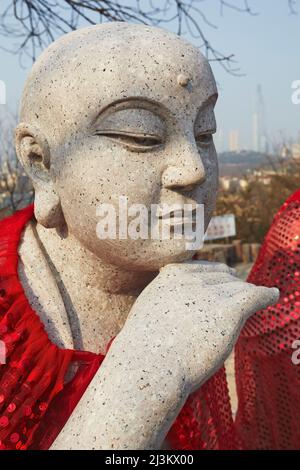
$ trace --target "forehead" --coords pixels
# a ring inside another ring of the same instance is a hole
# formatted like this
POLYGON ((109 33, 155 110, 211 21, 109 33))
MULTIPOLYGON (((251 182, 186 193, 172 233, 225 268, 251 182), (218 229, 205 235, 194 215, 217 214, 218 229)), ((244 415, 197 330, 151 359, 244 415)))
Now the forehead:
POLYGON ((160 103, 172 112, 187 111, 196 112, 207 99, 216 93, 215 81, 209 65, 197 49, 190 44, 168 33, 151 29, 142 32, 133 30, 122 30, 102 37, 100 41, 97 35, 87 38, 83 37, 69 46, 69 54, 64 54, 63 63, 57 65, 57 73, 63 77, 58 81, 63 88, 64 101, 68 103, 68 110, 76 114, 84 109, 89 114, 98 113, 99 109, 107 106, 113 101, 136 97, 142 97, 160 103), (178 83, 178 78, 182 74, 190 79, 189 86, 183 86, 178 83))
MULTIPOLYGON (((198 49, 180 38, 162 29, 121 23, 111 23, 77 31, 64 36, 43 53, 33 68, 26 85, 22 100, 21 117, 25 120, 30 120, 37 125, 44 125, 50 139, 52 133, 54 141, 63 140, 72 131, 84 128, 98 115, 101 110, 116 101, 132 98, 143 98, 154 101, 162 106, 179 119, 194 119, 200 109, 207 100, 217 92, 215 81, 210 66, 198 49), (190 81, 188 86, 181 86, 178 82, 179 74, 188 77, 190 81)), ((211 104, 209 111, 214 108, 211 104)))

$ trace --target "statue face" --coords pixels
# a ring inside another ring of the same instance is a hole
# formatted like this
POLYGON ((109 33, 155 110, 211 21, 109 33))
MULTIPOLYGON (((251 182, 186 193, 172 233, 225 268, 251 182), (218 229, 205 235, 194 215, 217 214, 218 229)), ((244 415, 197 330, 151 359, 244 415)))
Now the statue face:
MULTIPOLYGON (((205 223, 207 227, 215 203, 218 176, 217 159, 212 137, 215 130, 214 106, 217 95, 216 85, 209 65, 196 48, 173 35, 160 29, 118 23, 82 30, 71 34, 54 44, 40 60, 44 67, 47 93, 43 94, 42 110, 37 118, 31 114, 35 126, 42 126, 50 147, 51 159, 51 178, 60 201, 68 229, 85 247, 107 262, 136 270, 155 270, 165 264, 190 259, 195 252, 187 250, 184 239, 155 240, 151 239, 117 239, 101 240, 95 232, 99 219, 96 212, 100 204, 112 204, 118 215, 120 196, 127 197, 128 206, 141 203, 150 209, 151 204, 205 204, 205 223)), ((24 117, 29 113, 25 93, 23 100, 24 117)))

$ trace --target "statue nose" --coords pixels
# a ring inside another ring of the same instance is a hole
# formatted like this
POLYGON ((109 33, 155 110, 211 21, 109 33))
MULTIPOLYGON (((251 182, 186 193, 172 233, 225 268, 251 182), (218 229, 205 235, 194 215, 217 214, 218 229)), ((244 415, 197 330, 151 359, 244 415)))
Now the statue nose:
POLYGON ((163 187, 171 189, 178 188, 192 189, 194 186, 202 184, 206 179, 206 172, 200 155, 196 145, 191 148, 185 150, 180 156, 178 164, 172 164, 165 169, 162 175, 162 183, 163 187))

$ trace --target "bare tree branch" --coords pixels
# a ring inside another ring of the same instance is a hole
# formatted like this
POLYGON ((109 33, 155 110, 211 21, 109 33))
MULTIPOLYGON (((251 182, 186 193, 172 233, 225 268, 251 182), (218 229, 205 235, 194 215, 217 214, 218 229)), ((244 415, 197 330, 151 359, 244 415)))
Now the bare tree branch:
MULTIPOLYGON (((0 7, 0 36, 13 38, 17 40, 17 47, 10 52, 25 54, 35 61, 37 53, 62 34, 72 31, 85 24, 95 24, 107 21, 126 21, 165 27, 172 22, 180 36, 189 33, 204 50, 209 60, 219 62, 225 70, 236 75, 240 69, 236 68, 233 54, 226 54, 218 50, 209 40, 206 28, 218 28, 207 16, 205 12, 205 5, 209 0, 137 0, 129 2, 125 0, 8 0, 5 7, 0 7)), ((220 14, 224 15, 226 9, 254 16, 259 14, 252 9, 250 4, 251 0, 214 0, 215 4, 220 7, 220 14)), ((299 0, 283 0, 288 3, 288 7, 291 14, 297 14, 296 6, 299 0)))
POLYGON ((26 175, 17 158, 14 147, 12 144, 13 140, 14 130, 17 120, 17 116, 6 110, 5 114, 0 116, 0 219, 3 215, 7 215, 28 204, 33 201, 33 188, 29 179, 26 175))
POLYGON ((289 5, 290 14, 295 15, 299 12, 297 10, 296 8, 297 4, 297 0, 288 0, 288 7, 289 5))

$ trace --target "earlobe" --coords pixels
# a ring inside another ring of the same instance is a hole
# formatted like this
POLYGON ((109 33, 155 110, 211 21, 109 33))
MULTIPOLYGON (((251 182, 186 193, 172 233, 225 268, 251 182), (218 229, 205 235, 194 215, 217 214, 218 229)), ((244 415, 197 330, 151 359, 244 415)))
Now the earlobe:
POLYGON ((60 200, 58 196, 48 184, 47 186, 42 189, 36 189, 35 193, 34 210, 35 216, 38 223, 42 225, 46 228, 55 228, 62 227, 65 222, 61 207, 60 200))

